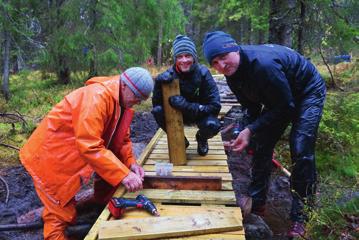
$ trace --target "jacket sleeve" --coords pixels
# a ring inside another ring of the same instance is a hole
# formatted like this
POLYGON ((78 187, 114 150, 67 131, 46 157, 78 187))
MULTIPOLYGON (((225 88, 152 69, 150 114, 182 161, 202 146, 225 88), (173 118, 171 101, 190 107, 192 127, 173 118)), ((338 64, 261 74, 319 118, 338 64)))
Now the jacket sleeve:
POLYGON ((266 110, 262 115, 257 118, 254 122, 247 126, 251 130, 252 134, 265 128, 271 127, 275 125, 277 121, 283 120, 283 118, 289 119, 293 116, 295 108, 294 98, 293 98, 290 86, 280 64, 273 60, 272 62, 258 66, 254 73, 259 83, 258 86, 260 90, 266 110))
POLYGON ((152 101, 153 108, 157 106, 163 106, 163 99, 162 88, 162 84, 158 81, 157 80, 161 75, 165 75, 169 74, 173 76, 173 78, 179 78, 173 69, 173 67, 171 67, 157 76, 155 79, 155 84, 153 92, 152 101))
POLYGON ((162 85, 161 87, 161 84, 159 82, 155 81, 154 90, 153 89, 152 103, 153 107, 160 106, 164 105, 163 104, 162 85))
POLYGON ((200 102, 204 107, 202 111, 199 113, 202 115, 213 115, 217 116, 218 115, 221 108, 219 91, 215 82, 211 74, 207 68, 203 66, 200 66, 201 74, 202 78, 200 92, 200 98, 201 98, 200 102))
POLYGON ((103 90, 98 87, 93 87, 96 89, 87 89, 87 91, 82 91, 81 95, 79 95, 75 105, 73 107, 72 115, 74 133, 76 138, 75 142, 80 154, 87 163, 105 180, 113 186, 117 185, 128 175, 129 171, 128 167, 117 158, 112 151, 106 149, 105 143, 101 136, 104 132, 105 124, 109 121, 112 116, 115 102, 112 97, 103 90))

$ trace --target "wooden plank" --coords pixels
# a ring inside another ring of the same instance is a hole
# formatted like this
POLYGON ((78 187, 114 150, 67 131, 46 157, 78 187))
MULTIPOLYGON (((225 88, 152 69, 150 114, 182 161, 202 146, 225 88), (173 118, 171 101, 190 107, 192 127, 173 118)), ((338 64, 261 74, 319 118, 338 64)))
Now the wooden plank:
MULTIPOLYGON (((224 148, 220 149, 213 149, 209 148, 208 155, 225 155, 224 148)), ((157 148, 152 151, 152 153, 158 154, 156 153, 164 154, 168 154, 168 149, 159 149, 157 148)), ((193 154, 198 155, 197 150, 192 148, 190 149, 186 149, 186 154, 193 154)))
MULTIPOLYGON (((210 166, 208 165, 215 166, 227 166, 227 161, 225 160, 190 160, 188 161, 187 162, 187 166, 210 166)), ((165 163, 170 161, 167 159, 148 159, 150 160, 146 161, 146 165, 152 165, 156 163, 161 162, 165 163)))
MULTIPOLYGON (((216 150, 223 150, 224 152, 224 148, 223 144, 219 145, 210 145, 209 147, 210 151, 211 149, 216 150)), ((159 149, 167 149, 168 151, 168 148, 167 144, 163 143, 164 144, 157 144, 154 150, 159 149)), ((197 150, 197 144, 193 144, 189 146, 186 150, 186 151, 191 150, 197 150)))
MULTIPOLYGON (((172 175, 175 176, 214 176, 221 177, 222 179, 222 181, 232 181, 232 176, 229 172, 225 173, 213 172, 208 173, 202 172, 172 172, 172 175)), ((153 169, 153 171, 146 171, 145 174, 147 176, 152 176, 156 175, 156 173, 153 169)))
MULTIPOLYGON (((172 172, 192 172, 211 173, 228 173, 229 171, 228 166, 174 166, 172 172)), ((153 165, 144 165, 143 167, 145 171, 155 171, 155 166, 153 165)))
POLYGON ((192 203, 199 204, 197 203, 218 204, 225 204, 229 205, 232 204, 236 204, 235 195, 233 191, 203 191, 181 190, 177 190, 155 189, 144 189, 139 192, 135 193, 126 193, 124 197, 127 198, 135 199, 139 194, 143 194, 147 197, 153 201, 157 202, 176 203, 192 203))
POLYGON ((163 84, 162 83, 163 106, 165 118, 166 129, 170 160, 174 165, 185 165, 186 163, 185 145, 184 136, 184 128, 182 112, 181 111, 170 106, 169 101, 169 97, 176 95, 180 95, 179 80, 175 78, 171 83, 163 84))
MULTIPOLYGON (((211 155, 201 156, 197 154, 187 154, 187 159, 190 160, 223 160, 227 160, 227 156, 225 155, 211 155)), ((148 159, 169 159, 169 155, 167 154, 161 154, 151 153, 148 157, 148 159)))
POLYGON ((211 240, 215 239, 216 240, 234 240, 232 239, 239 240, 243 240, 247 239, 245 237, 244 231, 237 231, 235 232, 228 232, 231 234, 227 234, 227 232, 219 234, 207 234, 194 236, 179 238, 174 238, 177 240, 203 240, 201 239, 211 240))
POLYGON ((213 213, 209 212, 205 214, 194 214, 185 216, 153 217, 144 218, 139 221, 136 219, 127 219, 111 221, 107 222, 101 226, 99 237, 99 239, 105 240, 138 239, 150 239, 194 235, 223 232, 229 231, 240 230, 243 228, 241 222, 233 216, 224 212, 213 213))
MULTIPOLYGON (((98 235, 100 224, 104 221, 108 220, 110 217, 110 213, 107 207, 108 206, 106 206, 92 227, 89 231, 89 232, 84 239, 85 240, 94 240, 98 239, 98 235)), ((153 148, 160 137, 162 136, 163 132, 160 128, 155 134, 149 143, 143 151, 140 156, 137 160, 138 165, 143 165, 149 154, 153 148)), ((119 197, 123 196, 126 191, 126 189, 122 186, 124 185, 120 185, 118 189, 116 191, 114 195, 115 197, 119 197)))
MULTIPOLYGON (((214 142, 209 141, 208 143, 209 145, 209 149, 212 146, 223 146, 223 142, 213 141, 214 142)), ((192 145, 197 146, 197 142, 193 140, 194 141, 189 140, 190 144, 190 146, 192 145)), ((161 140, 157 143, 159 144, 163 144, 167 145, 167 141, 165 140, 161 140)))
POLYGON ((207 190, 218 191, 222 189, 222 179, 219 177, 215 177, 187 176, 145 176, 144 181, 144 189, 152 188, 157 189, 165 189, 188 190, 207 190))
MULTIPOLYGON (((220 137, 216 137, 214 138, 208 139, 208 142, 211 143, 219 142, 222 143, 222 139, 220 137)), ((186 136, 187 140, 191 141, 189 142, 197 143, 197 141, 195 137, 193 136, 186 136)), ((161 138, 160 141, 165 141, 167 140, 166 136, 165 136, 161 138)))
MULTIPOLYGON (((242 221, 241 209, 238 207, 227 207, 223 205, 206 205, 202 204, 201 206, 196 206, 174 205, 170 205, 162 204, 157 202, 153 202, 161 216, 183 216, 191 214, 200 213, 206 213, 210 212, 215 213, 222 211, 224 211, 229 214, 235 217, 239 220, 242 221)), ((152 215, 146 211, 142 209, 142 210, 134 208, 127 208, 123 215, 121 219, 129 219, 138 218, 151 217, 152 215)))

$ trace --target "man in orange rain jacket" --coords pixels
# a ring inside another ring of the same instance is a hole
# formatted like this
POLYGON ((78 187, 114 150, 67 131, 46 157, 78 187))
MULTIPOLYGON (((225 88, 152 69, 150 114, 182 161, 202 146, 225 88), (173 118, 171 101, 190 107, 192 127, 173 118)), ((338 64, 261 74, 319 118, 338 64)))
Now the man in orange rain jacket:
POLYGON ((44 221, 44 239, 66 239, 65 230, 68 225, 74 223, 76 219, 76 202, 74 197, 83 183, 87 183, 94 172, 96 172, 93 202, 107 202, 121 182, 127 190, 132 192, 142 189, 142 183, 145 171, 137 164, 132 152, 132 144, 130 140, 130 125, 133 114, 132 106, 148 98, 153 89, 153 80, 148 71, 142 68, 136 67, 128 69, 120 75, 109 77, 95 77, 88 80, 85 87, 80 88, 65 96, 63 100, 55 106, 43 120, 20 151, 20 158, 22 163, 33 178, 36 191, 44 205, 44 209, 42 217, 44 221))

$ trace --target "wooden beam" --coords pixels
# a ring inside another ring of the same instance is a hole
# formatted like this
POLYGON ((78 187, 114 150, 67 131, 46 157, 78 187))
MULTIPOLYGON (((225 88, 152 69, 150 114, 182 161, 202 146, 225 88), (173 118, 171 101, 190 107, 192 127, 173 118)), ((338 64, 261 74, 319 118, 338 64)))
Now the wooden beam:
POLYGON ((155 189, 165 189, 186 190, 207 190, 218 191, 222 189, 222 181, 221 177, 211 177, 189 176, 145 176, 144 181, 144 188, 146 189, 150 188, 155 189))
POLYGON ((100 230, 99 239, 105 240, 140 239, 150 239, 174 237, 191 236, 193 235, 204 234, 241 230, 243 227, 241 222, 233 216, 224 212, 218 212, 216 213, 208 212, 204 214, 193 214, 185 216, 154 217, 142 218, 140 222, 138 219, 125 219, 106 222, 102 225, 100 230))
MULTIPOLYGON (((228 166, 174 166, 172 170, 172 172, 192 172, 211 173, 229 173, 229 171, 228 166)), ((146 172, 149 171, 155 171, 155 165, 144 165, 143 167, 146 172)))
POLYGON ((126 198, 135 199, 139 194, 143 194, 153 202, 172 203, 202 204, 217 204, 236 205, 236 200, 235 195, 233 191, 204 191, 182 190, 155 189, 144 189, 139 192, 133 193, 127 193, 123 196, 126 198))
MULTIPOLYGON (((222 181, 233 181, 231 173, 227 172, 228 173, 210 172, 211 173, 199 172, 172 172, 172 175, 175 176, 212 176, 221 177, 222 179, 222 181)), ((153 170, 154 171, 147 171, 145 172, 146 176, 155 176, 156 174, 157 173, 153 170)))
POLYGON ((164 109, 167 139, 169 151, 170 160, 173 165, 185 165, 187 161, 186 158, 184 136, 184 130, 183 119, 181 111, 171 107, 169 103, 169 97, 176 95, 180 95, 179 80, 175 79, 171 83, 163 84, 162 83, 163 105, 164 109))

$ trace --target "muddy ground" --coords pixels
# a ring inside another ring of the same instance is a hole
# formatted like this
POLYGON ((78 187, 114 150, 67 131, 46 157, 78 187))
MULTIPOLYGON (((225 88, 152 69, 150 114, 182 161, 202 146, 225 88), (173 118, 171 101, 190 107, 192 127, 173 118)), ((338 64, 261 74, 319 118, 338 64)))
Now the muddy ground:
MULTIPOLYGON (((270 187, 268 203, 268 211, 263 222, 263 219, 255 215, 250 215, 244 220, 247 239, 285 239, 285 233, 288 227, 289 219, 288 215, 290 203, 289 186, 289 180, 276 171, 270 187)), ((39 208, 41 204, 34 190, 32 180, 22 166, 0 169, 0 175, 7 183, 9 187, 9 198, 6 204, 6 193, 4 184, 0 182, 0 225, 17 223, 17 218, 33 209, 39 208)), ((133 143, 136 156, 139 156, 156 131, 158 127, 151 114, 147 112, 136 113, 131 128, 132 132, 131 137, 133 143)), ((233 184, 237 199, 238 205, 246 192, 249 182, 250 157, 229 152, 229 166, 234 179, 233 184)), ((74 227, 70 230, 75 239, 82 239, 89 227, 93 224, 102 209, 93 209, 90 211, 80 212, 78 218, 81 227, 74 227)), ((28 239, 37 240, 43 239, 41 227, 36 229, 9 231, 0 230, 0 240, 22 240, 28 239)), ((92 186, 88 186, 83 189, 88 191, 92 186)))

